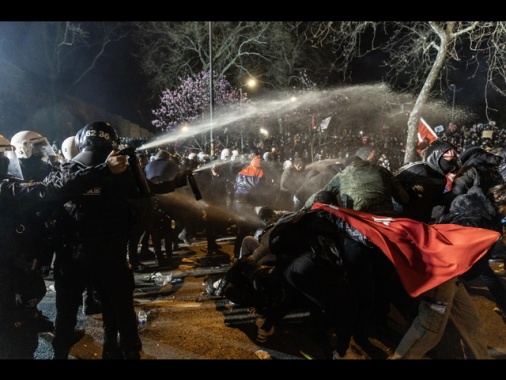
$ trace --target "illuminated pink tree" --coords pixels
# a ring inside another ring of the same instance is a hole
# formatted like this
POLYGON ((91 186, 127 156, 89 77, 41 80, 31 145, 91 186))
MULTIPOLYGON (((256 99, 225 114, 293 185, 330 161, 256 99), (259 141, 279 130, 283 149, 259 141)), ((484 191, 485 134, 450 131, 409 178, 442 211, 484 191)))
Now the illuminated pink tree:
MULTIPOLYGON (((209 79, 209 72, 202 72, 198 74, 189 76, 185 79, 181 79, 181 84, 174 90, 164 90, 160 99, 160 107, 152 111, 156 118, 152 122, 159 132, 167 132, 172 130, 185 123, 197 120, 201 120, 209 115, 210 102, 209 79)), ((214 72, 213 83, 213 88, 214 106, 218 109, 224 110, 228 107, 236 105, 240 102, 240 98, 239 91, 231 86, 224 76, 219 76, 214 72)))

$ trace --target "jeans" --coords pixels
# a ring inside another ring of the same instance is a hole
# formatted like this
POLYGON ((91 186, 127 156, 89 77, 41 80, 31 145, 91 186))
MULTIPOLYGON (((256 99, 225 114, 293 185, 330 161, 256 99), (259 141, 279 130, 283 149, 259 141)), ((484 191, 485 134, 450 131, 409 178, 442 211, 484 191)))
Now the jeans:
POLYGON ((465 342, 471 350, 475 359, 489 359, 487 352, 487 346, 484 337, 483 323, 473 301, 461 281, 455 277, 420 295, 420 304, 418 314, 396 349, 392 359, 422 359, 426 353, 435 347, 440 341, 450 318, 465 342))

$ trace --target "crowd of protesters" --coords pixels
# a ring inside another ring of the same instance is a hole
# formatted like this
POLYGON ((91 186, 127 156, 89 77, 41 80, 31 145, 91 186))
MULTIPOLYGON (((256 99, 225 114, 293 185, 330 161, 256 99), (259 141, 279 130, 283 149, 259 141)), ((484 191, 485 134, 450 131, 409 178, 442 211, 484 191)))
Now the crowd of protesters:
MULTIPOLYGON (((359 131, 346 129, 322 145, 312 146, 314 136, 295 135, 292 139, 259 138, 242 153, 233 142, 223 146, 217 136, 213 154, 191 147, 178 151, 172 146, 164 147, 175 155, 181 154, 183 166, 196 170, 211 164, 213 169, 220 167, 220 176, 227 176, 227 208, 234 216, 229 222, 237 226, 232 274, 214 286, 207 285, 209 293, 223 295, 239 303, 253 304, 271 317, 259 324, 258 340, 264 341, 274 333, 274 321, 295 306, 303 304, 309 307, 315 315, 327 315, 321 325, 341 331, 333 345, 333 359, 345 357, 351 335, 359 345, 368 346, 370 338, 384 330, 390 303, 396 303, 400 310, 406 307, 413 323, 391 358, 422 358, 442 337, 447 321, 451 318, 476 358, 488 358, 486 344, 481 337, 482 327, 480 316, 474 309, 458 273, 420 293, 423 300, 415 302, 396 286, 394 267, 386 259, 378 245, 363 243, 371 237, 366 233, 360 237, 346 235, 342 243, 321 232, 333 227, 318 226, 318 217, 310 222, 301 235, 315 243, 305 250, 305 245, 292 246, 289 259, 280 253, 269 265, 258 264, 254 254, 246 255, 240 252, 254 239, 253 232, 265 229, 265 220, 258 215, 258 210, 266 208, 295 212, 311 210, 322 190, 338 196, 338 200, 328 202, 376 215, 389 216, 405 216, 423 225, 452 223, 466 227, 486 228, 491 231, 485 248, 481 250, 479 263, 466 273, 467 279, 481 277, 496 300, 498 312, 506 319, 504 303, 506 291, 488 265, 492 250, 504 251, 501 235, 500 215, 496 209, 490 216, 467 207, 464 221, 462 211, 456 216, 451 213, 458 203, 469 202, 476 190, 470 188, 481 184, 483 196, 496 208, 500 208, 499 196, 491 191, 494 186, 504 184, 505 179, 501 174, 506 132, 491 122, 460 128, 453 124, 436 127, 437 140, 428 147, 421 145, 419 162, 403 165, 405 135, 385 126, 364 134, 359 131), (234 281, 255 283, 251 288, 262 288, 263 295, 242 294, 234 281), (438 319, 439 327, 433 331, 423 330, 428 317, 438 319), (470 152, 484 153, 483 161, 469 160, 470 152), (327 269, 328 257, 338 258, 335 269, 327 269), (311 276, 316 276, 323 287, 309 286, 311 276), (316 185, 302 195, 301 189, 314 181, 316 185), (470 166, 476 166, 474 177, 469 181, 470 166), (313 256, 315 252, 326 257, 323 262, 313 256), (450 178, 455 178, 456 190, 452 192, 450 178), (350 314, 341 314, 345 303, 350 314), (274 311, 264 303, 276 304, 274 311), (329 290, 334 288, 333 297, 328 298, 329 290), (347 272, 347 280, 342 279, 343 270, 347 272), (434 305, 453 305, 440 309, 434 305), (276 266, 282 277, 276 277, 276 266), (377 275, 381 266, 382 277, 377 275), (489 177, 490 171, 498 175, 489 177), (327 163, 317 166, 318 161, 327 163), (383 188, 372 191, 382 184, 383 188)), ((439 225, 440 230, 452 237, 452 232, 439 225)))
MULTIPOLYGON (((146 158, 141 168, 148 195, 131 167, 126 177, 124 157, 118 175, 77 188, 81 191, 50 199, 57 206, 50 218, 65 228, 49 251, 57 254, 54 262, 57 311, 53 343, 55 359, 66 359, 76 338, 73 333, 84 289, 92 282, 98 291, 104 322, 103 359, 139 359, 142 348, 133 308, 133 271, 143 269, 137 255, 142 233, 152 237, 156 267, 175 268, 173 253, 181 243, 189 244, 198 232, 205 232, 210 256, 221 250, 215 239, 234 230, 233 265, 225 278, 208 291, 263 311, 264 318, 258 329, 258 340, 264 342, 275 332, 274 326, 287 312, 301 306, 307 307, 329 337, 330 358, 345 358, 351 339, 364 347, 384 329, 390 304, 407 309, 411 324, 391 359, 421 358, 440 341, 450 317, 476 358, 488 358, 480 315, 474 308, 460 276, 483 279, 496 301, 498 312, 506 319, 506 291, 487 266, 493 250, 501 251, 501 219, 505 217, 506 194, 505 159, 506 130, 500 129, 493 122, 460 128, 453 124, 435 127, 438 139, 420 152, 419 162, 403 164, 406 134, 383 125, 366 133, 348 128, 331 137, 305 135, 246 138, 246 148, 240 151, 241 139, 216 135, 212 148, 170 144, 142 150, 142 145, 153 140, 117 136, 115 129, 106 122, 93 122, 79 131, 75 139, 79 154, 68 162, 51 161, 55 167, 33 186, 53 186, 106 163, 112 172, 111 153, 125 147, 136 148, 137 159, 146 158), (453 257, 441 259, 443 266, 429 269, 400 267, 393 258, 403 255, 415 263, 427 254, 423 240, 431 238, 437 255, 447 252, 449 245, 465 258, 465 265, 453 257), (200 194, 185 184, 192 172, 207 202, 197 204, 200 194), (480 205, 489 200, 488 215, 479 207, 465 207, 467 219, 455 211, 460 204, 480 205), (135 203, 156 211, 145 216, 135 212, 135 203), (377 215, 387 218, 375 226, 367 221, 377 215), (299 229, 280 232, 279 225, 292 227, 300 222, 299 229), (445 239, 435 238, 427 226, 434 225, 438 235, 445 235, 445 239), (439 321, 437 328, 426 329, 429 318, 439 321), (104 227, 115 233, 97 239, 104 227), (466 244, 458 241, 461 234, 469 235, 466 244), (485 233, 473 234, 472 228, 485 228, 485 233), (258 240, 248 253, 245 246, 258 240), (257 258, 269 256, 266 264, 257 258), (451 273, 446 267, 459 268, 451 273), (396 227, 385 230, 384 224, 396 227), (402 237, 407 232, 411 240, 402 237)), ((4 358, 32 358, 39 329, 33 326, 42 292, 28 305, 19 304, 16 289, 4 298, 14 302, 8 309, 29 308, 23 318, 30 323, 26 347, 14 350, 18 326, 0 331, 4 358)), ((4 184, 6 201, 14 197, 7 194, 14 185, 4 184)), ((10 152, 11 144, 5 140, 5 150, 10 152)), ((42 255, 41 263, 51 262, 42 255)))
MULTIPOLYGON (((161 147, 186 158, 189 154, 194 153, 204 152, 210 160, 219 159, 223 149, 239 151, 239 156, 247 161, 250 157, 251 152, 258 152, 261 156, 265 152, 272 152, 275 159, 281 162, 298 158, 303 159, 306 165, 318 161, 337 158, 343 161, 363 145, 374 145, 377 150, 377 158, 378 162, 393 172, 402 166, 404 158, 406 139, 406 131, 390 127, 386 125, 382 125, 375 128, 370 128, 365 132, 359 128, 344 128, 336 131, 335 135, 327 136, 325 131, 314 134, 301 133, 290 136, 275 133, 267 137, 259 132, 257 137, 247 139, 241 144, 240 136, 230 136, 230 133, 222 134, 216 130, 214 141, 214 151, 212 155, 209 144, 202 147, 192 144, 172 143, 167 145, 161 144, 161 147), (239 149, 242 144, 244 149, 239 149)), ((506 129, 499 128, 493 120, 487 123, 478 123, 471 126, 460 126, 450 123, 445 127, 441 125, 433 128, 439 139, 450 142, 461 151, 474 146, 480 146, 489 151, 493 149, 502 148, 506 143, 506 129)), ((138 148, 147 143, 156 142, 157 138, 136 138, 122 137, 122 142, 127 145, 138 148)), ((151 155, 156 154, 157 148, 151 148, 144 151, 151 155)))

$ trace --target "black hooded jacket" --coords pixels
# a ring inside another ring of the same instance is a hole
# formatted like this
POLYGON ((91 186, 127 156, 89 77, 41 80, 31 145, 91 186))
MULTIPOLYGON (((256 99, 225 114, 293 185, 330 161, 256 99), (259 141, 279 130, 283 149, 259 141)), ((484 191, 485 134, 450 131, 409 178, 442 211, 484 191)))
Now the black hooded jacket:
POLYGON ((432 211, 434 207, 440 205, 449 206, 454 197, 451 192, 445 192, 447 179, 445 173, 441 167, 440 162, 445 152, 456 147, 447 141, 435 140, 427 149, 425 154, 424 161, 419 161, 410 163, 403 166, 394 174, 405 187, 410 196, 409 204, 404 206, 396 205, 402 216, 411 218, 415 220, 427 223, 432 222, 432 211), (416 185, 423 186, 423 193, 413 189, 416 185))
POLYGON ((485 194, 491 187, 505 182, 499 170, 499 165, 504 161, 502 157, 486 151, 480 147, 473 147, 464 151, 460 156, 463 166, 458 172, 453 181, 452 192, 457 195, 464 194, 473 186, 479 186, 485 194))

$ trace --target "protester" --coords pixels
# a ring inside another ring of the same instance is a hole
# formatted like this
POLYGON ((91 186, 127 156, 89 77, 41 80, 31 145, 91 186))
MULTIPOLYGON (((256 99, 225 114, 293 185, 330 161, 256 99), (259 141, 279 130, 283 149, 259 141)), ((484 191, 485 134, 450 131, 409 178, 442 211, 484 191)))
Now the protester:
POLYGON ((294 200, 293 198, 295 193, 304 182, 305 167, 307 167, 301 158, 297 158, 293 160, 293 165, 284 170, 281 175, 277 197, 274 204, 277 209, 292 211, 294 210, 294 200))
POLYGON ((431 225, 406 218, 386 218, 340 207, 334 207, 316 203, 313 208, 327 210, 341 231, 366 244, 372 243, 378 246, 394 265, 406 292, 413 297, 421 297, 419 312, 397 347, 391 359, 421 359, 430 350, 436 346, 442 337, 449 318, 453 321, 457 329, 476 359, 488 358, 486 343, 484 339, 482 319, 459 276, 466 272, 497 243, 500 234, 494 231, 450 224, 439 224, 431 225))
POLYGON ((394 173, 397 180, 401 182, 410 195, 409 203, 404 205, 394 202, 397 211, 403 216, 427 223, 434 222, 441 214, 433 212, 437 206, 448 207, 455 196, 450 190, 447 177, 450 173, 456 173, 460 167, 460 163, 458 157, 457 147, 447 142, 439 140, 435 140, 425 149, 423 157, 423 161, 418 161, 407 164, 394 173))
MULTIPOLYGON (((388 331, 387 322, 391 299, 393 292, 395 269, 377 247, 368 247, 352 239, 346 238, 344 251, 343 255, 348 276, 358 301, 359 313, 357 317, 360 321, 354 335, 355 342, 364 348, 371 345, 369 339, 373 337, 388 331)), ((353 157, 348 160, 348 164, 342 172, 336 174, 322 189, 340 195, 343 206, 356 210, 364 211, 372 214, 392 217, 399 216, 394 207, 392 199, 402 204, 407 204, 409 200, 409 195, 401 184, 389 170, 374 163, 375 148, 367 145, 358 149, 353 157)), ((316 194, 313 194, 305 203, 306 208, 312 207, 316 194)))
MULTIPOLYGON (((356 307, 353 293, 344 273, 341 255, 342 251, 342 238, 336 232, 335 225, 320 216, 321 213, 305 210, 298 213, 289 213, 282 217, 269 231, 276 234, 269 237, 269 247, 276 258, 274 266, 259 265, 250 255, 240 259, 229 271, 220 283, 216 292, 243 306, 254 306, 261 316, 258 325, 257 341, 263 342, 275 332, 275 327, 287 313, 301 307, 310 309, 314 318, 318 321, 319 328, 326 331, 329 338, 334 331, 336 337, 327 342, 329 349, 329 358, 339 358, 345 356, 349 346, 355 321, 356 307), (295 233, 291 227, 297 225, 295 233)), ((322 194, 317 195, 318 200, 325 198, 328 202, 337 203, 335 194, 322 194)))
MULTIPOLYGON (((451 204, 448 212, 444 213, 438 221, 438 223, 452 223, 466 226, 470 226, 489 229, 500 232, 500 216, 492 200, 487 197, 479 186, 472 186, 465 194, 461 194, 456 197, 451 204)), ((496 308, 501 316, 506 320, 506 289, 503 285, 500 279, 492 269, 489 263, 491 258, 492 250, 474 264, 470 271, 461 276, 464 281, 469 281, 478 278, 485 284, 497 304, 496 308)), ((501 238, 494 248, 504 251, 506 248, 501 238)))
POLYGON ((205 215, 204 221, 208 255, 215 253, 219 253, 222 247, 217 243, 216 239, 225 233, 232 222, 231 214, 227 210, 227 192, 230 186, 229 179, 225 174, 223 166, 215 163, 208 167, 202 168, 194 175, 203 198, 206 204, 204 211, 205 215))
POLYGON ((234 200, 232 210, 236 215, 235 219, 238 229, 236 238, 234 244, 234 259, 240 258, 240 250, 243 238, 254 233, 252 232, 263 225, 255 212, 253 207, 266 205, 274 203, 275 198, 275 194, 273 186, 262 167, 262 158, 256 154, 251 160, 250 164, 241 170, 236 176, 234 182, 234 200))

